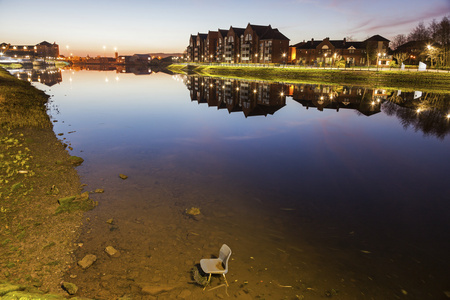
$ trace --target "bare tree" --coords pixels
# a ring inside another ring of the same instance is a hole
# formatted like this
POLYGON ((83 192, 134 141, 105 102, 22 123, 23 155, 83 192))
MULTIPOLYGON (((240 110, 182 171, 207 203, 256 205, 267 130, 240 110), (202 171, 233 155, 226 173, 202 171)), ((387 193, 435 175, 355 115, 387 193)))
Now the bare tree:
POLYGON ((410 56, 408 53, 404 52, 399 52, 401 53, 397 53, 393 55, 393 58, 397 60, 398 65, 400 65, 400 67, 402 63, 410 57, 410 56))
POLYGON ((420 22, 413 30, 408 36, 408 41, 425 41, 430 39, 430 36, 429 31, 425 26, 423 22, 420 22))
POLYGON ((399 34, 395 36, 390 43, 390 48, 393 50, 397 49, 400 46, 406 43, 408 40, 405 34, 399 34))

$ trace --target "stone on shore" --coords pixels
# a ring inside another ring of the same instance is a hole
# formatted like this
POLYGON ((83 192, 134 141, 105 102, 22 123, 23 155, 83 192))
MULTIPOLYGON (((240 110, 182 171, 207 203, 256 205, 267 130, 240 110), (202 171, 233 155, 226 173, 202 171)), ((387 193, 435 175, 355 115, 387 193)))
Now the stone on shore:
POLYGON ((116 257, 120 256, 120 255, 119 251, 115 249, 115 248, 111 246, 107 246, 105 249, 105 251, 108 255, 112 257, 116 257))
POLYGON ((78 291, 78 287, 74 284, 69 282, 63 282, 61 285, 64 290, 70 295, 74 295, 78 291))
POLYGON ((124 180, 128 178, 128 176, 123 174, 119 174, 119 177, 124 180))
POLYGON ((58 204, 61 205, 69 205, 74 199, 75 201, 76 196, 68 196, 70 197, 66 197, 58 199, 58 204))
POLYGON ((81 165, 84 161, 85 160, 80 157, 74 156, 70 156, 69 159, 70 163, 75 166, 77 166, 81 165))
POLYGON ((100 189, 95 189, 95 191, 93 192, 98 193, 104 193, 104 189, 102 189, 98 188, 100 189))
POLYGON ((87 254, 82 260, 78 261, 78 265, 83 269, 86 269, 90 267, 97 259, 97 257, 96 256, 92 254, 87 254))

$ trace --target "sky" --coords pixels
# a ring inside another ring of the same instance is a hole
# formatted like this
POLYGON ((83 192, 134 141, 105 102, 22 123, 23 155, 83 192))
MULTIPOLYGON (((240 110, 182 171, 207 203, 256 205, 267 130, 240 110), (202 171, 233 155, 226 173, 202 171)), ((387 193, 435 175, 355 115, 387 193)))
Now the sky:
POLYGON ((129 0, 125 1, 113 0, 39 0, 0 0, 0 41, 17 45, 34 45, 44 41, 59 43, 61 55, 94 56, 114 56, 114 48, 122 55, 163 52, 168 53, 182 53, 186 48, 191 34, 206 33, 210 30, 227 29, 231 26, 245 28, 248 23, 260 25, 271 25, 290 39, 290 44, 295 44, 304 40, 321 40, 327 37, 331 39, 342 39, 347 36, 355 40, 363 40, 373 35, 378 34, 390 40, 398 34, 408 34, 422 21, 426 26, 435 18, 438 22, 445 16, 450 16, 450 0, 278 0, 274 1, 264 0, 129 0))

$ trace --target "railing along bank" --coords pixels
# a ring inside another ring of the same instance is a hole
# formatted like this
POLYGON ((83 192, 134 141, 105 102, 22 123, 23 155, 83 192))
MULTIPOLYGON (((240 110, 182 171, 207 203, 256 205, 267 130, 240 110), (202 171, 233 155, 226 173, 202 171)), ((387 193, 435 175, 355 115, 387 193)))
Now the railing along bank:
POLYGON ((427 72, 446 73, 450 73, 450 69, 448 70, 430 69, 422 70, 418 70, 418 67, 411 68, 411 67, 406 68, 402 69, 399 67, 379 67, 369 66, 347 67, 341 67, 325 66, 321 67, 315 66, 309 66, 289 64, 267 64, 253 63, 249 64, 243 63, 211 63, 206 62, 202 63, 190 62, 183 63, 177 63, 180 64, 194 66, 212 66, 235 67, 249 67, 272 68, 278 68, 301 69, 331 70, 340 70, 363 71, 392 71, 415 72, 427 72))

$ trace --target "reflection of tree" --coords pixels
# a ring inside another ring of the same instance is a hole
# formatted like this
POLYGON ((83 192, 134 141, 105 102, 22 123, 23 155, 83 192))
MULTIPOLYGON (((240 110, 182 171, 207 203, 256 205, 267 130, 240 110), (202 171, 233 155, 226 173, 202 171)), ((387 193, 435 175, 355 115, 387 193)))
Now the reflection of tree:
POLYGON ((450 132, 450 125, 448 117, 447 117, 450 110, 450 95, 425 93, 420 97, 414 100, 414 93, 396 94, 394 93, 383 105, 383 111, 388 115, 393 115, 397 117, 405 129, 412 127, 416 131, 422 131, 427 136, 435 136, 442 139, 450 132))

